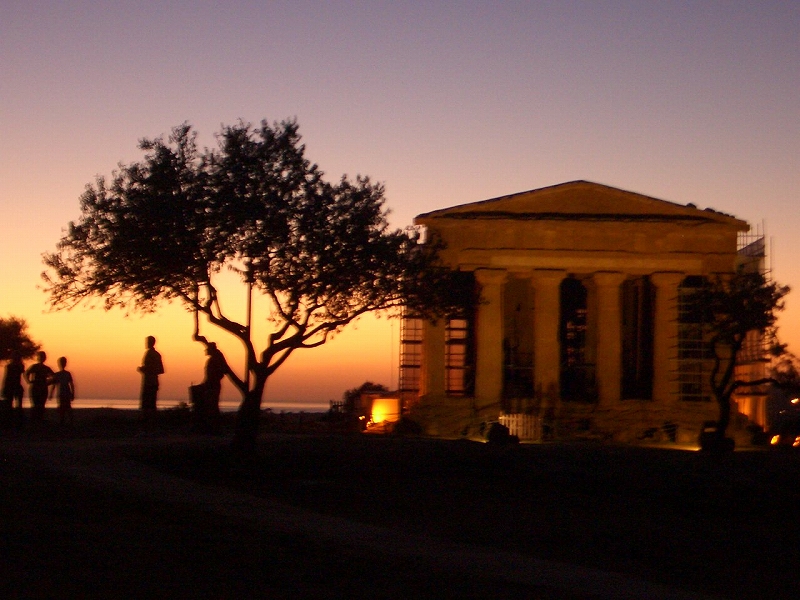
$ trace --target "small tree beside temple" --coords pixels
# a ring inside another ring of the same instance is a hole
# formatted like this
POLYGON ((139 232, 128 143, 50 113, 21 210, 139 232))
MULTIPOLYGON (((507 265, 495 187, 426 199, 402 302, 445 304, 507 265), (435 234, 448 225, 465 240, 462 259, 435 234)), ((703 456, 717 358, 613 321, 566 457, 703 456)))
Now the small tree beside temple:
POLYGON ((105 306, 153 312, 162 301, 179 301, 195 314, 195 340, 208 344, 200 332, 200 316, 239 340, 243 344, 251 377, 232 377, 243 398, 237 417, 237 441, 246 447, 255 444, 261 401, 267 380, 297 349, 319 347, 352 321, 369 312, 399 310, 403 305, 423 315, 445 314, 458 296, 449 270, 438 265, 436 244, 422 244, 415 230, 390 230, 384 205, 384 187, 364 177, 327 182, 321 170, 307 159, 295 121, 255 126, 243 123, 221 129, 216 149, 198 150, 195 131, 187 124, 174 128, 169 139, 141 140, 140 147, 146 154, 143 161, 121 166, 110 181, 100 176, 81 196, 81 219, 70 223, 55 252, 44 255, 46 288, 53 308, 69 308, 81 302, 101 298, 105 306), (268 298, 271 329, 259 351, 252 338, 249 324, 235 321, 223 311, 217 279, 226 268, 237 273, 241 282, 268 298))
POLYGON ((694 292, 690 306, 693 322, 704 323, 707 335, 707 346, 711 364, 709 379, 711 389, 719 408, 719 415, 715 433, 709 443, 710 447, 725 447, 725 433, 730 423, 731 413, 731 398, 736 391, 743 388, 750 388, 774 382, 774 378, 768 377, 747 380, 736 378, 736 366, 748 341, 748 336, 756 336, 766 344, 765 354, 776 356, 784 353, 784 346, 776 342, 775 329, 777 313, 784 308, 783 299, 790 289, 768 280, 764 274, 739 269, 735 274, 713 277, 694 292))

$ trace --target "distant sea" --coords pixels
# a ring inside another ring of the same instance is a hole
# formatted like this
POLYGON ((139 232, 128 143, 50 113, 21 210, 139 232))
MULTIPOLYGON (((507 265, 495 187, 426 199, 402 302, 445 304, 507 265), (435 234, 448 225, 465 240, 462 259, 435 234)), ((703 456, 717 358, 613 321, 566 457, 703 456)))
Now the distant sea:
MULTIPOLYGON (((263 401, 262 409, 271 409, 274 413, 287 412, 326 412, 330 407, 330 403, 308 402, 277 402, 263 401)), ((76 399, 72 405, 75 409, 92 408, 112 408, 126 410, 139 410, 139 399, 76 399)), ((239 401, 220 401, 220 409, 225 412, 232 412, 237 410, 239 406, 239 401)), ((158 399, 158 409, 174 408, 186 400, 166 400, 158 399)), ((53 408, 57 407, 57 400, 48 400, 48 407, 53 408)), ((29 405, 26 398, 25 406, 29 405)))

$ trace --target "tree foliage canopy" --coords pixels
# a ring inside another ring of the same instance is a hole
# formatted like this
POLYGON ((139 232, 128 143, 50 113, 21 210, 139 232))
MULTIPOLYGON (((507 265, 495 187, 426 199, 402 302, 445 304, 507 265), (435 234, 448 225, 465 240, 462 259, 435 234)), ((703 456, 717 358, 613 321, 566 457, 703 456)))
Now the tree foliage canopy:
POLYGON ((800 393, 800 359, 789 351, 782 354, 772 369, 772 376, 778 386, 782 388, 790 389, 796 393, 800 393))
POLYGON ((778 314, 784 307, 783 299, 790 289, 770 280, 762 273, 741 268, 733 274, 717 276, 710 279, 694 293, 690 307, 693 322, 704 323, 708 334, 708 348, 714 363, 710 372, 710 383, 720 408, 720 429, 723 433, 729 422, 731 395, 740 387, 755 386, 770 382, 770 378, 755 380, 740 380, 735 378, 735 368, 749 339, 759 347, 758 358, 763 358, 763 345, 767 345, 766 351, 776 356, 784 352, 784 347, 776 341, 776 325, 778 314))
POLYGON ((707 323, 712 333, 711 346, 741 346, 749 331, 766 332, 774 328, 779 313, 784 307, 783 297, 789 292, 789 288, 767 279, 765 275, 759 272, 750 272, 741 269, 731 275, 721 275, 708 280, 707 285, 700 288, 695 296, 694 311, 699 314, 701 321, 707 323))
POLYGON ((0 318, 0 360, 7 360, 13 357, 14 354, 18 352, 23 359, 31 358, 40 349, 40 345, 32 340, 27 331, 27 323, 24 319, 17 317, 11 316, 7 318, 0 318))
MULTIPOLYGON (((117 306, 151 312, 163 301, 176 300, 244 342, 260 397, 265 379, 296 349, 318 346, 361 314, 408 307, 418 314, 433 316, 446 313, 461 295, 452 272, 438 264, 436 244, 422 243, 416 230, 392 230, 388 225, 384 186, 363 176, 328 182, 317 165, 307 160, 296 121, 254 126, 242 122, 221 128, 215 148, 199 150, 195 131, 187 124, 174 128, 168 139, 141 140, 144 160, 119 167, 110 180, 99 176, 80 198, 81 219, 70 223, 55 252, 44 255, 46 286, 53 308, 67 308, 92 299, 102 299, 106 308, 117 306), (224 269, 231 269, 270 300, 272 330, 257 356, 246 324, 236 322, 223 313, 214 278, 224 269)), ((246 393, 241 380, 234 382, 246 393)))

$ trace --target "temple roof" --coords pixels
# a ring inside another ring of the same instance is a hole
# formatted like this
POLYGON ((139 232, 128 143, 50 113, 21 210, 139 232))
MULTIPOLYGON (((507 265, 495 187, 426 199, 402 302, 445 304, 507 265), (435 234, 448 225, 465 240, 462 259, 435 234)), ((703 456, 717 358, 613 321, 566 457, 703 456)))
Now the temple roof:
POLYGON ((588 181, 574 181, 438 210, 418 215, 414 223, 425 225, 433 220, 446 219, 562 220, 599 221, 678 221, 702 223, 717 223, 735 227, 740 230, 749 230, 749 224, 732 216, 709 209, 702 210, 691 204, 683 205, 588 181))

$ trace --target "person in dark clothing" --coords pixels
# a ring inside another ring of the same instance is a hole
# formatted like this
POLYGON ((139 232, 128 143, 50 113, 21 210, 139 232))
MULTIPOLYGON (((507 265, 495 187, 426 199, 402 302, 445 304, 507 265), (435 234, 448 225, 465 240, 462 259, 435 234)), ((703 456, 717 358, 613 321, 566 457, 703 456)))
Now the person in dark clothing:
POLYGON ((22 380, 25 370, 20 351, 16 351, 12 353, 11 360, 6 364, 2 392, 4 403, 4 413, 8 416, 9 420, 13 418, 17 425, 21 424, 23 411, 22 406, 23 402, 24 390, 22 380))
POLYGON ((157 395, 159 387, 159 375, 164 373, 164 369, 161 354, 155 349, 156 339, 152 336, 146 337, 146 352, 143 358, 142 365, 138 367, 138 371, 142 374, 142 384, 140 400, 141 417, 143 421, 149 421, 153 420, 156 414, 157 406, 157 395))
POLYGON ((45 417, 45 407, 49 393, 49 389, 52 384, 53 370, 45 364, 46 358, 46 353, 40 350, 37 354, 37 362, 29 367, 25 373, 26 380, 29 384, 29 393, 32 405, 31 414, 31 420, 39 422, 44 421, 45 417))
POLYGON ((225 376, 232 372, 222 353, 217 347, 216 343, 210 342, 205 350, 208 357, 205 368, 205 381, 203 382, 204 392, 204 413, 206 425, 213 430, 217 430, 219 423, 219 404, 222 380, 225 376))

